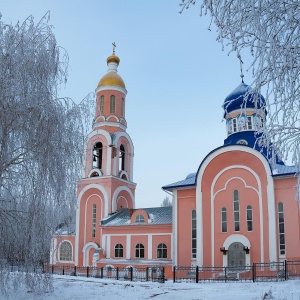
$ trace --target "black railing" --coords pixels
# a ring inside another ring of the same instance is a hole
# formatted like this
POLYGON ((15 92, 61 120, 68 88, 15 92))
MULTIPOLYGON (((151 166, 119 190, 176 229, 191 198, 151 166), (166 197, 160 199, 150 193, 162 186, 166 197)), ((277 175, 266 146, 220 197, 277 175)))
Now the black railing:
POLYGON ((113 279, 119 280, 138 281, 151 281, 164 283, 165 277, 164 267, 160 266, 150 267, 108 267, 82 267, 74 266, 52 265, 44 265, 44 272, 60 275, 64 275, 79 276, 100 278, 113 279))

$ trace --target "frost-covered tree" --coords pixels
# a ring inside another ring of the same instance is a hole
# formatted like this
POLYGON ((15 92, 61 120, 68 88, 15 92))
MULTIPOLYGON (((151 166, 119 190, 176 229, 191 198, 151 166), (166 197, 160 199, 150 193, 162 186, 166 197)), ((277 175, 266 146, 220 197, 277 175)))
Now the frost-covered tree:
POLYGON ((200 3, 200 15, 210 14, 211 24, 215 24, 217 31, 217 39, 222 45, 223 49, 227 47, 229 53, 235 52, 240 59, 250 54, 251 59, 244 68, 252 73, 253 79, 250 83, 254 89, 266 95, 268 114, 269 119, 264 134, 267 140, 272 140, 277 151, 282 158, 286 159, 290 153, 290 158, 299 168, 300 162, 300 36, 300 2, 296 0, 189 0, 182 0, 180 12, 196 3, 200 3))
POLYGON ((166 196, 161 204, 161 207, 165 207, 172 206, 172 203, 168 196, 166 196))
POLYGON ((69 99, 58 98, 58 85, 66 83, 68 60, 67 53, 57 45, 55 37, 49 22, 49 12, 37 24, 31 16, 22 23, 15 25, 5 23, 0 19, 0 262, 19 263, 31 266, 45 261, 49 258, 50 238, 57 225, 63 222, 67 223, 74 213, 75 205, 75 189, 76 179, 80 173, 86 122, 89 116, 89 106, 86 102, 76 105, 69 99))

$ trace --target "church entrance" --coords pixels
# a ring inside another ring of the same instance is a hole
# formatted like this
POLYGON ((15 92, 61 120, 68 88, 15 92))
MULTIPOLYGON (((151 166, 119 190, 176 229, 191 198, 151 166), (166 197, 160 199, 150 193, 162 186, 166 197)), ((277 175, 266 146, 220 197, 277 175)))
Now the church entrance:
POLYGON ((229 246, 228 251, 227 258, 228 256, 228 267, 233 270, 241 270, 246 264, 246 255, 244 250, 244 246, 242 243, 238 242, 234 242, 229 246))

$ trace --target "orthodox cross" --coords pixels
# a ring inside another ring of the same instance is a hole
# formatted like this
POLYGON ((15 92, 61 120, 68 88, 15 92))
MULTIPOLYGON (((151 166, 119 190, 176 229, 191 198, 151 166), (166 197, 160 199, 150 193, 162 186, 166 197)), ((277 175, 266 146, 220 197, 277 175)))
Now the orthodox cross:
POLYGON ((115 55, 115 50, 116 46, 115 42, 112 43, 113 47, 113 55, 115 55))

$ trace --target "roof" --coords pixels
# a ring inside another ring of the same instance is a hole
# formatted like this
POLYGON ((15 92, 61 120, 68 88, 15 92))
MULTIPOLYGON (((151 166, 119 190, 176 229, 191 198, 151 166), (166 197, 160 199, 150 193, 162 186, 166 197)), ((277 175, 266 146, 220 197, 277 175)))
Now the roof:
POLYGON ((238 109, 245 108, 260 108, 264 107, 266 102, 265 101, 264 97, 259 93, 255 91, 249 86, 243 82, 238 86, 226 97, 226 98, 223 105, 225 112, 224 118, 227 113, 238 109))
POLYGON ((179 187, 186 187, 193 186, 197 183, 196 182, 197 173, 195 172, 187 175, 185 179, 178 181, 174 183, 166 185, 161 188, 166 190, 173 189, 179 187))
POLYGON ((61 224, 59 225, 57 231, 56 229, 55 235, 75 235, 76 231, 76 224, 74 223, 70 223, 72 224, 61 224))
POLYGON ((123 80, 116 72, 110 71, 101 78, 98 84, 98 87, 103 86, 112 85, 119 86, 125 88, 125 84, 123 80))
POLYGON ((148 208, 132 209, 125 208, 120 210, 113 214, 112 214, 101 220, 101 226, 122 226, 126 225, 131 226, 136 226, 155 225, 168 224, 172 224, 172 207, 155 207, 153 208, 148 208), (131 223, 131 217, 134 212, 139 210, 143 210, 148 214, 150 221, 149 223, 131 223))

